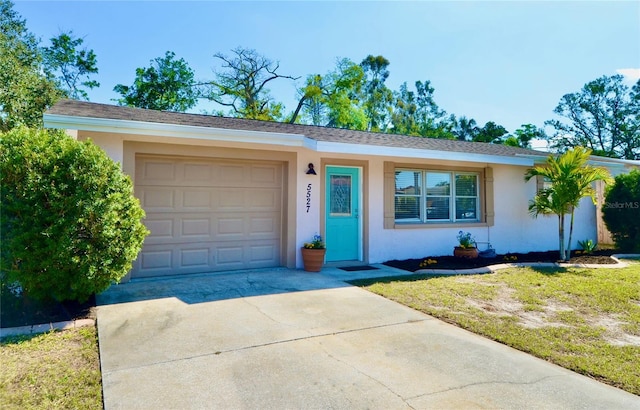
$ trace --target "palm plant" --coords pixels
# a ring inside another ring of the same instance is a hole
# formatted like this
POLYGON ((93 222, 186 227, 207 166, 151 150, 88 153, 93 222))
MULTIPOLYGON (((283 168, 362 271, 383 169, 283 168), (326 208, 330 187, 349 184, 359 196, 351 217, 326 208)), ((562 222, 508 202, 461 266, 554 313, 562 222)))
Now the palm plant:
POLYGON ((582 198, 588 196, 596 204, 595 191, 593 187, 594 182, 599 180, 610 181, 609 172, 604 168, 587 165, 592 150, 581 147, 576 147, 558 156, 549 155, 545 166, 537 166, 528 170, 525 175, 525 182, 534 177, 541 176, 551 184, 548 188, 541 189, 530 203, 528 209, 533 216, 554 214, 558 216, 560 260, 568 260, 570 255, 575 210, 582 198), (567 247, 565 248, 564 233, 565 215, 570 214, 570 227, 567 247))

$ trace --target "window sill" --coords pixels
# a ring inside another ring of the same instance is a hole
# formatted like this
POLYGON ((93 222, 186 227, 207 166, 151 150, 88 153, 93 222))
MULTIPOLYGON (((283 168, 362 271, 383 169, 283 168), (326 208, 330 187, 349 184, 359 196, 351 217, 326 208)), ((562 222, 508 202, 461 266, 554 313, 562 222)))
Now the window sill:
POLYGON ((439 223, 417 223, 413 222, 403 223, 395 222, 394 229, 421 229, 444 228, 456 228, 479 227, 486 227, 489 225, 485 222, 461 222, 439 223))

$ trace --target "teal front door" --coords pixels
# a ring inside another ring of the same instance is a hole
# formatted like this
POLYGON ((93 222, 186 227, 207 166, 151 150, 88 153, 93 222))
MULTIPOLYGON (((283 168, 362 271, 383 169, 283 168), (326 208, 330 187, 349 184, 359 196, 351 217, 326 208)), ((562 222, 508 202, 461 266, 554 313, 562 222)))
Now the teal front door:
POLYGON ((326 197, 325 212, 326 216, 325 227, 325 238, 327 250, 326 255, 326 261, 340 261, 361 260, 361 248, 360 189, 360 168, 348 167, 327 166, 325 176, 326 197))

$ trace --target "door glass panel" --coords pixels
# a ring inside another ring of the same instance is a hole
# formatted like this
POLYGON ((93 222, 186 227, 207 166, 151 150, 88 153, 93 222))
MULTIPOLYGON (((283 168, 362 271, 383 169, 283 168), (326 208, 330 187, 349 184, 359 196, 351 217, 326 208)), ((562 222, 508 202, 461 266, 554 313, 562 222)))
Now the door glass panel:
POLYGON ((330 175, 330 212, 331 216, 351 216, 351 176, 347 175, 330 175))

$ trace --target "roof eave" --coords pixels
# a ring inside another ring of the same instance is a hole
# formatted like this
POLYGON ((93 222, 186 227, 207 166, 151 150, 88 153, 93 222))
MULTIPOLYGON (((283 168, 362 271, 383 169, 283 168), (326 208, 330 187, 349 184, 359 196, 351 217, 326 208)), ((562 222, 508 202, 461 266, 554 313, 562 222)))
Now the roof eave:
MULTIPOLYGON (((633 168, 640 168, 640 161, 615 158, 592 156, 589 157, 588 164, 592 166, 605 167, 612 170, 616 169, 623 170, 633 168)), ((555 153, 550 152, 545 155, 518 154, 518 156, 530 158, 538 165, 545 163, 549 155, 560 155, 555 153)))
POLYGON ((515 156, 494 155, 454 151, 430 150, 424 149, 396 147, 388 146, 366 145, 317 141, 317 151, 321 152, 350 154, 367 155, 390 157, 400 157, 416 159, 423 159, 453 161, 469 162, 487 164, 511 165, 524 166, 533 166, 534 162, 531 158, 527 158, 515 156))
POLYGON ((280 133, 207 127, 128 120, 98 118, 92 117, 80 117, 76 116, 45 113, 43 117, 45 128, 54 128, 111 133, 169 137, 189 139, 197 139, 215 141, 240 142, 244 143, 278 145, 315 149, 315 141, 300 134, 280 133))
POLYGON ((53 128, 110 133, 168 137, 214 141, 236 142, 254 144, 277 145, 293 147, 301 147, 320 152, 362 155, 389 156, 408 158, 441 160, 525 166, 532 166, 535 161, 531 158, 520 156, 511 156, 471 153, 467 152, 433 150, 414 148, 318 141, 300 134, 267 132, 175 124, 128 120, 44 113, 44 127, 53 128))

